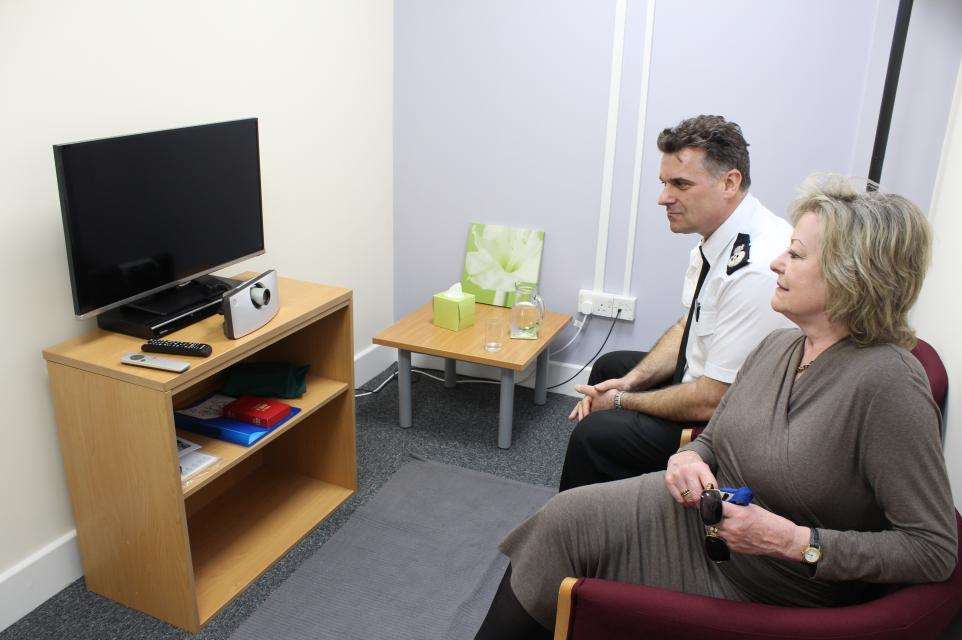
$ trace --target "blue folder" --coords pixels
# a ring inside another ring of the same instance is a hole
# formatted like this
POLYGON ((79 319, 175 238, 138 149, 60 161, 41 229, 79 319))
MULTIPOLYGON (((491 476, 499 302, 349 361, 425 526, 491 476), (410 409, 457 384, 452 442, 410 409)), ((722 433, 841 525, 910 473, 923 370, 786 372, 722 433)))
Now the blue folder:
POLYGON ((224 417, 206 419, 198 418, 174 411, 175 427, 206 436, 230 442, 244 446, 251 446, 261 438, 285 423, 302 410, 297 407, 292 407, 291 413, 272 427, 268 428, 224 417))

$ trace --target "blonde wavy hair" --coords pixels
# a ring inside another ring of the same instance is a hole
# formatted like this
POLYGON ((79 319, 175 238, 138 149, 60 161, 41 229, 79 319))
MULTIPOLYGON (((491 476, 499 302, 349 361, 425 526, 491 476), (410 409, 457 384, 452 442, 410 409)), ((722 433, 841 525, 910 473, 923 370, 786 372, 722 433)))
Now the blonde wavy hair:
POLYGON ((801 186, 799 196, 790 207, 790 218, 795 225, 803 214, 812 212, 820 219, 821 239, 820 267, 827 286, 826 312, 830 320, 846 325, 858 346, 891 343, 911 350, 917 342, 914 331, 908 324, 908 313, 918 297, 931 258, 931 229, 921 209, 903 196, 857 188, 851 179, 837 174, 813 174, 801 186))

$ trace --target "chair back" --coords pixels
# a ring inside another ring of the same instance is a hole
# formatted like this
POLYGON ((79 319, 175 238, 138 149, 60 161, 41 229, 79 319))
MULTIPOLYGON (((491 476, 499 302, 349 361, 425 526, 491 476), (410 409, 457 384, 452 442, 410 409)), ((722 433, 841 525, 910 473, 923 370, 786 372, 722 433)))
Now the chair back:
MULTIPOLYGON (((944 416, 948 382, 947 372, 941 359, 933 347, 922 339, 918 339, 915 347, 912 352, 922 365, 928 378, 933 398, 944 416)), ((942 418, 940 425, 940 434, 944 440, 945 422, 942 418)))

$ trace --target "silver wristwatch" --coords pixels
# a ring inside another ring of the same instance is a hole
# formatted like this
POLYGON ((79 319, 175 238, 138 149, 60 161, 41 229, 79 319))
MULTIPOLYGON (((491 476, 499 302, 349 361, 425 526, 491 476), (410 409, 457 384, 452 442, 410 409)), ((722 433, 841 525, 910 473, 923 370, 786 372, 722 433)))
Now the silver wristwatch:
POLYGON ((624 393, 623 391, 617 391, 614 397, 614 408, 617 410, 622 410, 622 397, 624 393))

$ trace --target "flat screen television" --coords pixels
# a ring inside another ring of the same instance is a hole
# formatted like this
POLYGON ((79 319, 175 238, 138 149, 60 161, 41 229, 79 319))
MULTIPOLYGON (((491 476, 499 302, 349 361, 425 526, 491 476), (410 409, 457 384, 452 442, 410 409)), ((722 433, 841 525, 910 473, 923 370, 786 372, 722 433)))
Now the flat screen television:
POLYGON ((244 259, 264 253, 264 243, 257 118, 53 146, 75 314, 83 319, 157 294, 244 259))

